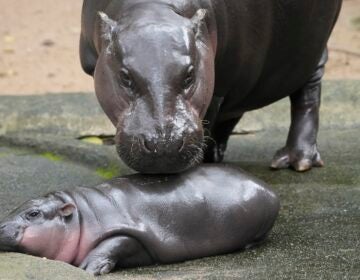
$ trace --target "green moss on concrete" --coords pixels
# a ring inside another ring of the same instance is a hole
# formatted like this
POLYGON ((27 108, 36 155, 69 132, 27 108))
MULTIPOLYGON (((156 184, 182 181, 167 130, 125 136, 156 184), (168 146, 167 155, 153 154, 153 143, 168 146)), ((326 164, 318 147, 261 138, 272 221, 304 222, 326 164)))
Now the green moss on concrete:
POLYGON ((103 141, 100 137, 92 136, 90 137, 85 137, 81 139, 81 141, 92 144, 101 145, 103 145, 103 141))
POLYGON ((360 30, 360 17, 355 17, 351 19, 351 23, 354 28, 358 30, 360 30))
POLYGON ((96 169, 96 174, 101 177, 105 179, 110 179, 120 175, 121 173, 119 167, 115 165, 111 165, 110 167, 104 168, 100 168, 96 169))
POLYGON ((62 159, 62 157, 53 153, 49 152, 44 152, 46 153, 42 153, 41 156, 51 161, 61 161, 62 159))
POLYGON ((0 151, 0 158, 4 157, 8 155, 7 153, 1 153, 0 151))

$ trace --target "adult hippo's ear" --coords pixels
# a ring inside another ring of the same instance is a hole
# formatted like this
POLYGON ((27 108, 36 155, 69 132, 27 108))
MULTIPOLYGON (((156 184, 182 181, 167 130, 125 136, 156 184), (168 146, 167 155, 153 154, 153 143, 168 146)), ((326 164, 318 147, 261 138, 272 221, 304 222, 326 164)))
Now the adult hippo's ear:
POLYGON ((203 25, 204 27, 205 20, 207 13, 208 12, 204 9, 199 9, 194 15, 191 19, 191 21, 193 25, 193 30, 196 38, 198 38, 201 36, 203 25))
POLYGON ((117 25, 117 22, 109 18, 109 16, 103 12, 99 11, 98 14, 98 19, 99 25, 98 23, 98 28, 96 28, 96 32, 98 33, 96 37, 99 38, 100 42, 97 42, 97 43, 96 47, 99 52, 102 45, 106 45, 106 46, 111 42, 112 36, 114 30, 117 25))
POLYGON ((74 212, 76 208, 76 206, 74 204, 70 203, 65 203, 59 208, 59 212, 60 216, 64 217, 68 217, 72 215, 74 212))

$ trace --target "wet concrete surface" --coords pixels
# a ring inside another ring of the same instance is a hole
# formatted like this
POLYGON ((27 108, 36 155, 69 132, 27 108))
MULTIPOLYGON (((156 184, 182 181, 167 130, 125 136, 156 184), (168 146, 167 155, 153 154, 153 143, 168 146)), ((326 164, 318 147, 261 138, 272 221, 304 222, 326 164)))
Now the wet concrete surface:
POLYGON ((0 280, 20 280, 24 279, 33 280, 83 280, 95 279, 94 277, 83 271, 65 263, 51 261, 40 258, 12 253, 5 254, 0 254, 0 280))
MULTIPOLYGON (((297 173, 291 170, 273 171, 268 168, 273 153, 285 143, 287 133, 288 111, 288 102, 285 100, 265 110, 249 114, 237 130, 245 134, 231 137, 225 161, 234 163, 270 184, 280 197, 282 206, 279 217, 267 241, 256 248, 227 255, 207 258, 173 265, 155 266, 118 271, 102 278, 107 279, 316 279, 359 279, 360 271, 360 113, 360 82, 334 83, 328 84, 323 95, 322 123, 319 138, 319 147, 326 166, 322 168, 317 168, 305 173, 297 173)), ((78 135, 97 134, 101 129, 101 125, 94 129, 60 125, 60 120, 58 127, 49 131, 40 123, 47 121, 36 122, 32 128, 19 125, 22 114, 20 108, 15 119, 5 118, 1 120, 0 147, 0 204, 1 216, 18 204, 25 200, 53 190, 64 189, 75 186, 89 186, 99 183, 108 177, 132 172, 118 160, 113 147, 92 144, 77 140, 78 135)), ((7 279, 86 279, 82 271, 65 264, 17 254, 0 253, 0 280, 7 279)), ((63 104, 59 101, 59 112, 65 112, 62 106, 74 110, 75 119, 80 117, 82 109, 76 110, 75 104, 67 104, 69 96, 64 96, 63 104)), ((17 100, 7 97, 6 101, 8 105, 17 100)), ((62 116, 61 122, 66 121, 66 116, 62 116)), ((27 111, 26 101, 22 108, 27 111)), ((1 106, 0 116, 4 111, 1 106)))

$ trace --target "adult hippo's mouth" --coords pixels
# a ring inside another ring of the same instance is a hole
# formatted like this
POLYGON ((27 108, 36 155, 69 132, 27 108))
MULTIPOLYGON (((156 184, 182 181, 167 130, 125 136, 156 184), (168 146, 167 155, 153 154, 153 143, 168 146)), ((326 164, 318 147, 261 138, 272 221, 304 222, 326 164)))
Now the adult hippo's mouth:
POLYGON ((203 161, 203 150, 205 145, 203 142, 203 133, 202 129, 179 138, 148 139, 144 136, 127 135, 124 133, 119 133, 116 138, 116 148, 119 155, 124 162, 130 167, 143 173, 152 174, 167 173, 165 174, 178 173, 190 168, 203 161))

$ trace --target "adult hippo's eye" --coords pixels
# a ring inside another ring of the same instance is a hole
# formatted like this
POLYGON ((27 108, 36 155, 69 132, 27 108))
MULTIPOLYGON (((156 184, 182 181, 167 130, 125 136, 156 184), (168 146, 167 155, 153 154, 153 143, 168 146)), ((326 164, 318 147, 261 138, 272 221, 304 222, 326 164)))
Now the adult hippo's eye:
POLYGON ((121 84, 127 88, 132 89, 133 87, 133 82, 131 77, 128 71, 129 70, 123 69, 120 72, 120 78, 121 84))
POLYGON ((29 211, 26 215, 26 219, 30 221, 34 220, 40 217, 41 217, 41 211, 39 210, 33 210, 29 211))
POLYGON ((190 88, 193 84, 195 79, 195 71, 193 66, 190 66, 188 69, 184 82, 184 89, 186 89, 186 90, 190 88))

